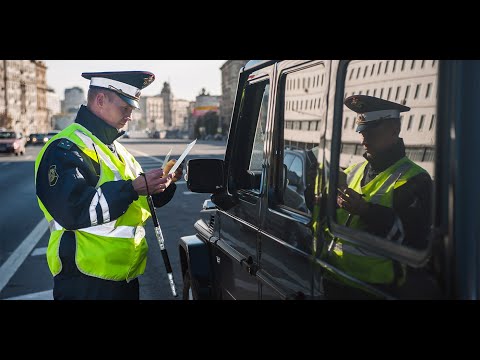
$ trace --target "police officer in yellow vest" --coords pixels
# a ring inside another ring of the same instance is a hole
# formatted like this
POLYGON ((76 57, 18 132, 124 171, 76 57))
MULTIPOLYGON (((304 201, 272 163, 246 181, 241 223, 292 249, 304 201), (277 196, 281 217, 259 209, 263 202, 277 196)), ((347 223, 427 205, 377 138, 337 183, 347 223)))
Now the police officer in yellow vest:
MULTIPOLYGON (((423 250, 427 245, 427 236, 430 225, 432 181, 427 171, 406 157, 403 139, 399 137, 401 125, 400 120, 400 113, 411 110, 409 107, 382 99, 364 95, 354 95, 345 99, 344 104, 358 114, 356 132, 360 133, 365 151, 364 155, 365 161, 355 164, 345 169, 347 181, 337 196, 337 223, 365 231, 404 245, 423 250)), ((380 286, 400 287, 405 283, 406 269, 395 262, 373 253, 360 249, 349 243, 337 238, 330 241, 329 261, 336 267, 359 280, 380 286)))
POLYGON ((145 195, 151 194, 156 207, 163 206, 171 200, 176 189, 175 182, 182 176, 182 166, 174 174, 166 176, 168 169, 154 169, 142 175, 142 167, 117 139, 125 132, 120 130, 132 119, 132 110, 138 109, 141 90, 154 81, 154 74, 143 71, 83 73, 82 76, 90 81, 87 104, 79 109, 74 123, 52 138, 43 148, 36 159, 35 168, 36 191, 38 202, 49 224, 51 234, 47 250, 47 262, 54 279, 53 297, 57 300, 86 299, 116 299, 139 300, 139 285, 138 278, 145 270, 148 246, 145 237, 144 223, 151 216, 145 195))

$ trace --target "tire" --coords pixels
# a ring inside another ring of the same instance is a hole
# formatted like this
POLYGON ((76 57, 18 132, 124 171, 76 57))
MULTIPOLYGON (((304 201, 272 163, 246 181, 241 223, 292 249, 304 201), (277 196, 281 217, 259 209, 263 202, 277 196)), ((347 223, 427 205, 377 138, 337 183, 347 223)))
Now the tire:
POLYGON ((183 277, 183 286, 182 299, 185 300, 195 300, 193 293, 193 291, 191 285, 191 277, 189 269, 187 268, 183 277))

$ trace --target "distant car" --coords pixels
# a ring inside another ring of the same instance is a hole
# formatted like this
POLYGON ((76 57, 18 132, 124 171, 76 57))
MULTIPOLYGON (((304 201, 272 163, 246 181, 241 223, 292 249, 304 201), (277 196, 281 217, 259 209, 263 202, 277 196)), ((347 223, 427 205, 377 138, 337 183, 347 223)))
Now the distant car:
POLYGON ((27 139, 27 145, 43 145, 44 143, 44 139, 46 134, 40 133, 33 133, 29 135, 27 139))
POLYGON ((13 131, 0 131, 0 152, 9 153, 14 153, 16 156, 25 154, 25 148, 26 140, 22 133, 17 132, 13 131))

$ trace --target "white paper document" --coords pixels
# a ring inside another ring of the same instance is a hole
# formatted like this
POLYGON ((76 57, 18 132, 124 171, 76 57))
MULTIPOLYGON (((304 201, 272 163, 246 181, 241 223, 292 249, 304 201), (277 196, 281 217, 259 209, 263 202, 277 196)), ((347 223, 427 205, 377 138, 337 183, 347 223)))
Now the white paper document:
POLYGON ((172 152, 172 148, 171 148, 165 157, 161 167, 163 168, 161 169, 164 169, 169 160, 171 152, 172 152))
POLYGON ((191 150, 195 144, 197 139, 194 140, 194 141, 190 143, 184 151, 176 162, 175 164, 169 172, 169 175, 175 172, 180 165, 191 150))

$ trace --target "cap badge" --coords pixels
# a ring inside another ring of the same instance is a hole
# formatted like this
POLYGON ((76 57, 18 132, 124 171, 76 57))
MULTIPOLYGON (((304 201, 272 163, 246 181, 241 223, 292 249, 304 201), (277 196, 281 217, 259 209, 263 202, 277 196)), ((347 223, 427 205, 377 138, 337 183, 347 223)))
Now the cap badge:
POLYGON ((143 85, 143 87, 145 87, 149 85, 153 80, 153 76, 149 76, 149 77, 144 78, 143 85))
POLYGON ((357 125, 362 125, 367 123, 365 116, 363 114, 359 114, 356 121, 357 125))

